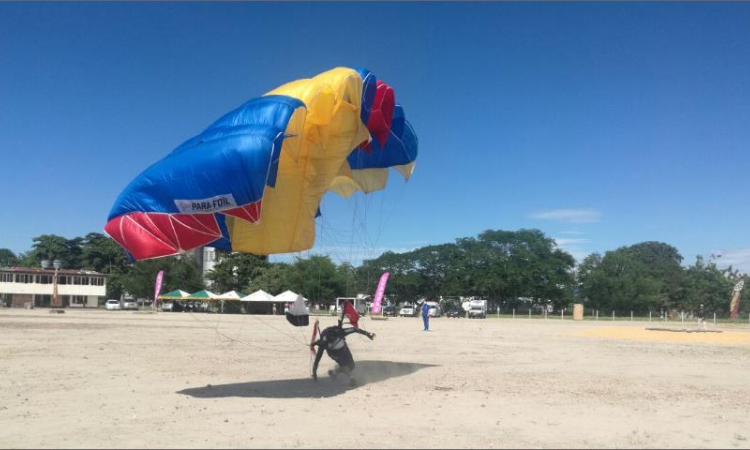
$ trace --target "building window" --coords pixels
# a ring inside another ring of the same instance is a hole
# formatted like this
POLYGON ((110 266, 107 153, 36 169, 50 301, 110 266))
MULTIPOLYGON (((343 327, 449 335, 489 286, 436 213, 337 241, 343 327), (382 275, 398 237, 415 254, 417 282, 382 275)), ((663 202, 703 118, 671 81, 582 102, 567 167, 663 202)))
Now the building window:
POLYGON ((53 276, 49 275, 38 275, 37 280, 38 284, 52 284, 53 282, 53 276))
POLYGON ((73 279, 73 284, 76 285, 89 285, 89 281, 88 277, 74 276, 73 279))
POLYGON ((16 282, 18 283, 22 283, 26 284, 33 283, 33 280, 34 276, 30 274, 17 274, 16 277, 16 282))
POLYGON ((92 278, 91 279, 91 284, 97 286, 104 286, 104 278, 100 277, 94 277, 92 278))
POLYGON ((70 303, 72 305, 84 305, 86 302, 86 296, 71 296, 70 303))
POLYGON ((0 273, 0 282, 14 283, 14 278, 12 273, 0 273))
POLYGON ((67 276, 58 276, 58 284, 62 285, 66 285, 69 284, 69 281, 67 276))

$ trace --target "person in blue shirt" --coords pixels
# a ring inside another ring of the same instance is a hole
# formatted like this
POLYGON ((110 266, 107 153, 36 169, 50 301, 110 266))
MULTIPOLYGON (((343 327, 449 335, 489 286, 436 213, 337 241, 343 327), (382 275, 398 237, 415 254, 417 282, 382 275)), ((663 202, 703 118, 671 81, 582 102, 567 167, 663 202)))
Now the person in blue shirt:
POLYGON ((422 331, 429 331, 429 314, 430 308, 428 304, 424 301, 421 308, 424 325, 424 330, 422 331))

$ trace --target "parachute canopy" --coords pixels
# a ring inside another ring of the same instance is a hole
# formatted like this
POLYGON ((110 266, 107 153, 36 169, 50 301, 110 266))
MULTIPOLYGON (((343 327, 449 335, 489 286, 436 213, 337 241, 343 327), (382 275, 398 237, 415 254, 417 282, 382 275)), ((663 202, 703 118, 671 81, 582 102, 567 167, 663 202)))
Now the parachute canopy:
POLYGON ((247 102, 219 119, 198 135, 188 140, 136 177, 118 197, 109 215, 105 231, 137 260, 171 255, 206 245, 228 250, 263 255, 307 250, 314 245, 315 221, 323 195, 330 190, 346 197, 358 191, 366 193, 385 188, 389 168, 397 169, 407 180, 412 173, 417 154, 417 137, 406 119, 402 107, 396 104, 394 90, 366 70, 336 68, 311 78, 293 81, 247 102))

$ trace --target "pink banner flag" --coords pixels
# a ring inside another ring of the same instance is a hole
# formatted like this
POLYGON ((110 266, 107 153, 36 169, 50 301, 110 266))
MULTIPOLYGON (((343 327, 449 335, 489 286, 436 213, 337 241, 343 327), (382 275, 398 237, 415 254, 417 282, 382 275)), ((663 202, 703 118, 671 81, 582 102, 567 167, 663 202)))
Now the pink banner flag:
POLYGON ((155 291, 153 305, 155 308, 157 304, 157 300, 161 290, 163 281, 164 271, 160 270, 157 275, 156 277, 155 284, 155 291))
POLYGON ((384 294, 388 278, 389 278, 389 272, 382 273, 382 275, 378 284, 372 306, 372 314, 379 314, 381 310, 381 304, 384 294))

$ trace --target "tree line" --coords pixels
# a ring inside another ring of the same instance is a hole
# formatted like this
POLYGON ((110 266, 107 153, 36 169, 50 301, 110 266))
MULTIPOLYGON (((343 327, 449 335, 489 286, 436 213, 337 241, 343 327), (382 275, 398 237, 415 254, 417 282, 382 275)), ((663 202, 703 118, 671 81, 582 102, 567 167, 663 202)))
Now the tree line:
MULTIPOLYGON (((490 304, 504 309, 530 307, 560 309, 579 302, 588 307, 608 313, 612 310, 646 315, 650 311, 693 311, 702 303, 706 310, 727 315, 733 285, 746 275, 730 267, 723 269, 717 267, 715 257, 708 260, 699 256, 692 265, 684 266, 682 256, 674 246, 660 242, 645 242, 587 256, 580 264, 540 230, 521 229, 516 231, 487 230, 474 237, 461 238, 451 243, 426 246, 404 253, 387 252, 356 267, 348 263, 336 264, 328 256, 314 255, 289 262, 269 262, 265 257, 236 253, 219 253, 215 267, 208 275, 211 290, 218 293, 234 290, 246 293, 261 289, 275 295, 287 289, 302 293, 312 302, 327 306, 337 297, 351 297, 361 293, 372 293, 381 274, 386 271, 391 273, 386 296, 398 303, 426 298, 455 304, 458 296, 474 296, 488 299, 490 304)), ((68 239, 53 234, 34 237, 32 250, 17 256, 7 249, 0 249, 0 266, 18 266, 38 267, 43 259, 62 259, 66 268, 91 270, 109 274, 107 298, 118 298, 125 292, 140 298, 152 298, 155 273, 165 270, 163 293, 177 288, 192 292, 206 288, 197 260, 190 257, 170 257, 133 263, 116 243, 100 233, 90 233, 83 237, 68 239)), ((750 302, 744 301, 743 312, 750 311, 750 302)))

